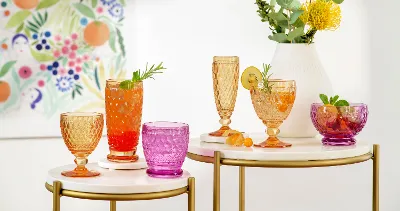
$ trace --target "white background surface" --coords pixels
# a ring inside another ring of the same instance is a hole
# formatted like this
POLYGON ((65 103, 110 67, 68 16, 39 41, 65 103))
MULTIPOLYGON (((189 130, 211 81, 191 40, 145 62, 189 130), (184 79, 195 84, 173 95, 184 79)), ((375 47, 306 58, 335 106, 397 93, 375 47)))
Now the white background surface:
MULTIPOLYGON (((266 38, 270 32, 266 24, 262 23, 256 13, 255 1, 233 0, 134 0, 125 32, 130 34, 127 44, 132 52, 131 66, 143 68, 146 62, 155 63, 164 60, 168 73, 157 76, 156 81, 148 80, 145 85, 143 121, 164 120, 184 121, 190 124, 192 137, 217 128, 219 118, 215 108, 212 88, 211 69, 212 55, 240 55, 242 73, 246 66, 255 65, 261 67, 262 63, 270 61, 276 44, 266 38)), ((398 211, 400 207, 398 197, 400 193, 400 166, 396 164, 400 157, 399 151, 400 144, 397 139, 398 121, 400 117, 398 92, 400 88, 398 66, 399 32, 396 20, 400 20, 398 12, 400 2, 393 0, 374 1, 370 0, 346 0, 342 6, 343 20, 340 30, 334 32, 318 33, 315 41, 321 58, 332 81, 336 93, 351 101, 368 103, 370 107, 370 117, 366 127, 359 137, 367 141, 381 144, 381 211, 398 211)), ((372 184, 372 164, 371 161, 356 165, 340 167, 307 169, 250 169, 246 171, 247 210, 263 210, 286 211, 292 210, 327 211, 360 211, 371 210, 372 184)), ((69 153, 61 139, 33 140, 0 140, 0 211, 44 211, 51 210, 52 196, 44 187, 48 169, 73 162, 73 156, 69 153)), ((212 165, 187 160, 183 166, 196 177, 196 207, 198 211, 212 211, 212 165)), ((246 132, 259 132, 265 129, 253 110, 249 94, 240 87, 233 119, 232 126, 246 132)), ((238 210, 238 168, 223 166, 221 174, 221 210, 238 210)), ((118 203, 118 210, 160 211, 168 207, 178 211, 187 210, 185 195, 174 198, 152 201, 118 203)), ((62 198, 62 211, 109 210, 107 202, 62 198)), ((95 161, 107 155, 107 142, 103 140, 89 159, 95 161)), ((15 125, 15 130, 24 130, 26 125, 15 125)))

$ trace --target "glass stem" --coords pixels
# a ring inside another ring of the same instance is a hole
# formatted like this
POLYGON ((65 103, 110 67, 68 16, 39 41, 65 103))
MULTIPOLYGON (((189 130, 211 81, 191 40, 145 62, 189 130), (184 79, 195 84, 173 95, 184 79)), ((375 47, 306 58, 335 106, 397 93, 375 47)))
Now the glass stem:
POLYGON ((84 166, 86 165, 88 161, 87 157, 84 156, 80 156, 78 155, 75 160, 75 162, 77 166, 75 169, 77 171, 87 171, 87 168, 84 166))
POLYGON ((266 132, 268 136, 268 140, 271 141, 278 141, 278 139, 276 138, 280 131, 279 128, 279 126, 284 122, 280 121, 269 121, 264 123, 267 127, 266 132))
POLYGON ((228 118, 224 117, 222 117, 219 122, 220 122, 220 123, 223 127, 225 127, 223 126, 228 127, 231 122, 232 121, 228 118))

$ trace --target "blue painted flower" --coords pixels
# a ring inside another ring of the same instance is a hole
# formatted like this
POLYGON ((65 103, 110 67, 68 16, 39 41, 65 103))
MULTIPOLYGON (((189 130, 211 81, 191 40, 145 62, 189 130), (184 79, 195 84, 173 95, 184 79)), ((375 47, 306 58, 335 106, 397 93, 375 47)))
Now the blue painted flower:
POLYGON ((88 23, 88 19, 83 17, 82 19, 81 17, 80 23, 81 25, 86 26, 88 23))
POLYGON ((105 5, 110 5, 116 2, 116 0, 101 0, 101 2, 105 5))
POLYGON ((2 1, 1 4, 2 7, 7 7, 7 2, 6 1, 2 1))
POLYGON ((32 38, 36 40, 37 38, 38 40, 38 35, 37 34, 33 34, 32 37, 32 38))
POLYGON ((54 61, 56 62, 53 62, 52 66, 56 68, 60 67, 59 66, 59 62, 58 61, 54 61))
POLYGON ((108 10, 111 16, 115 17, 116 18, 122 18, 124 14, 124 10, 121 4, 117 3, 115 4, 108 10))
POLYGON ((69 75, 73 75, 74 73, 74 72, 71 68, 68 72, 69 75))
POLYGON ((46 31, 44 35, 45 35, 45 37, 49 38, 51 36, 51 32, 47 31, 46 31))
POLYGON ((73 81, 71 77, 67 76, 62 76, 57 79, 56 87, 57 87, 59 91, 64 92, 66 92, 72 89, 73 87, 73 81))
POLYGON ((75 76, 74 74, 74 79, 77 80, 79 80, 80 76, 76 74, 75 76))

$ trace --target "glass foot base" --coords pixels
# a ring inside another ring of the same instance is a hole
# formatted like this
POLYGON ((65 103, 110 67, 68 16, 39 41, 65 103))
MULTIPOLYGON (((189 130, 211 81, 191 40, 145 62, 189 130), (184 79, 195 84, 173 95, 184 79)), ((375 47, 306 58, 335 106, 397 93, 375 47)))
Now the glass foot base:
POLYGON ((147 169, 146 172, 149 175, 147 176, 158 178, 174 178, 181 177, 183 175, 183 171, 182 169, 176 170, 161 170, 147 169))
POLYGON ((70 177, 95 177, 100 175, 100 173, 96 171, 82 170, 74 170, 70 171, 65 171, 61 173, 63 176, 70 177))
POLYGON ((139 158, 139 156, 137 155, 123 156, 119 156, 110 154, 108 155, 107 156, 107 160, 112 161, 110 162, 125 163, 136 162, 139 158))
POLYGON ((258 144, 254 144, 254 147, 267 148, 285 148, 293 146, 291 145, 293 144, 283 142, 278 139, 279 138, 273 137, 269 137, 267 140, 258 144))
POLYGON ((225 131, 230 130, 232 129, 228 126, 222 126, 219 130, 209 133, 210 137, 211 136, 221 137, 225 132, 225 131))
POLYGON ((323 138, 322 141, 323 145, 334 146, 351 146, 356 144, 356 140, 353 138, 323 138))

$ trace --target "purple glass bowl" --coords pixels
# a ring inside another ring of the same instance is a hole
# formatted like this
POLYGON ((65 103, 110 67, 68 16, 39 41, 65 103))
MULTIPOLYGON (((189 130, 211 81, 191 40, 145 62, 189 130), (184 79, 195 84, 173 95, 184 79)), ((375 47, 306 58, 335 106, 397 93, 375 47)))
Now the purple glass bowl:
POLYGON ((145 159, 148 165, 147 174, 152 177, 163 178, 173 178, 182 176, 183 172, 181 168, 185 159, 188 150, 189 136, 189 125, 184 123, 158 121, 160 122, 152 122, 144 123, 142 129, 142 140, 145 159))
POLYGON ((367 121, 368 115, 368 109, 367 105, 363 104, 350 104, 350 106, 326 106, 320 103, 315 103, 311 105, 311 109, 310 113, 313 124, 318 131, 323 137, 322 142, 324 145, 337 146, 348 146, 353 145, 357 142, 354 138, 364 127, 367 121))

